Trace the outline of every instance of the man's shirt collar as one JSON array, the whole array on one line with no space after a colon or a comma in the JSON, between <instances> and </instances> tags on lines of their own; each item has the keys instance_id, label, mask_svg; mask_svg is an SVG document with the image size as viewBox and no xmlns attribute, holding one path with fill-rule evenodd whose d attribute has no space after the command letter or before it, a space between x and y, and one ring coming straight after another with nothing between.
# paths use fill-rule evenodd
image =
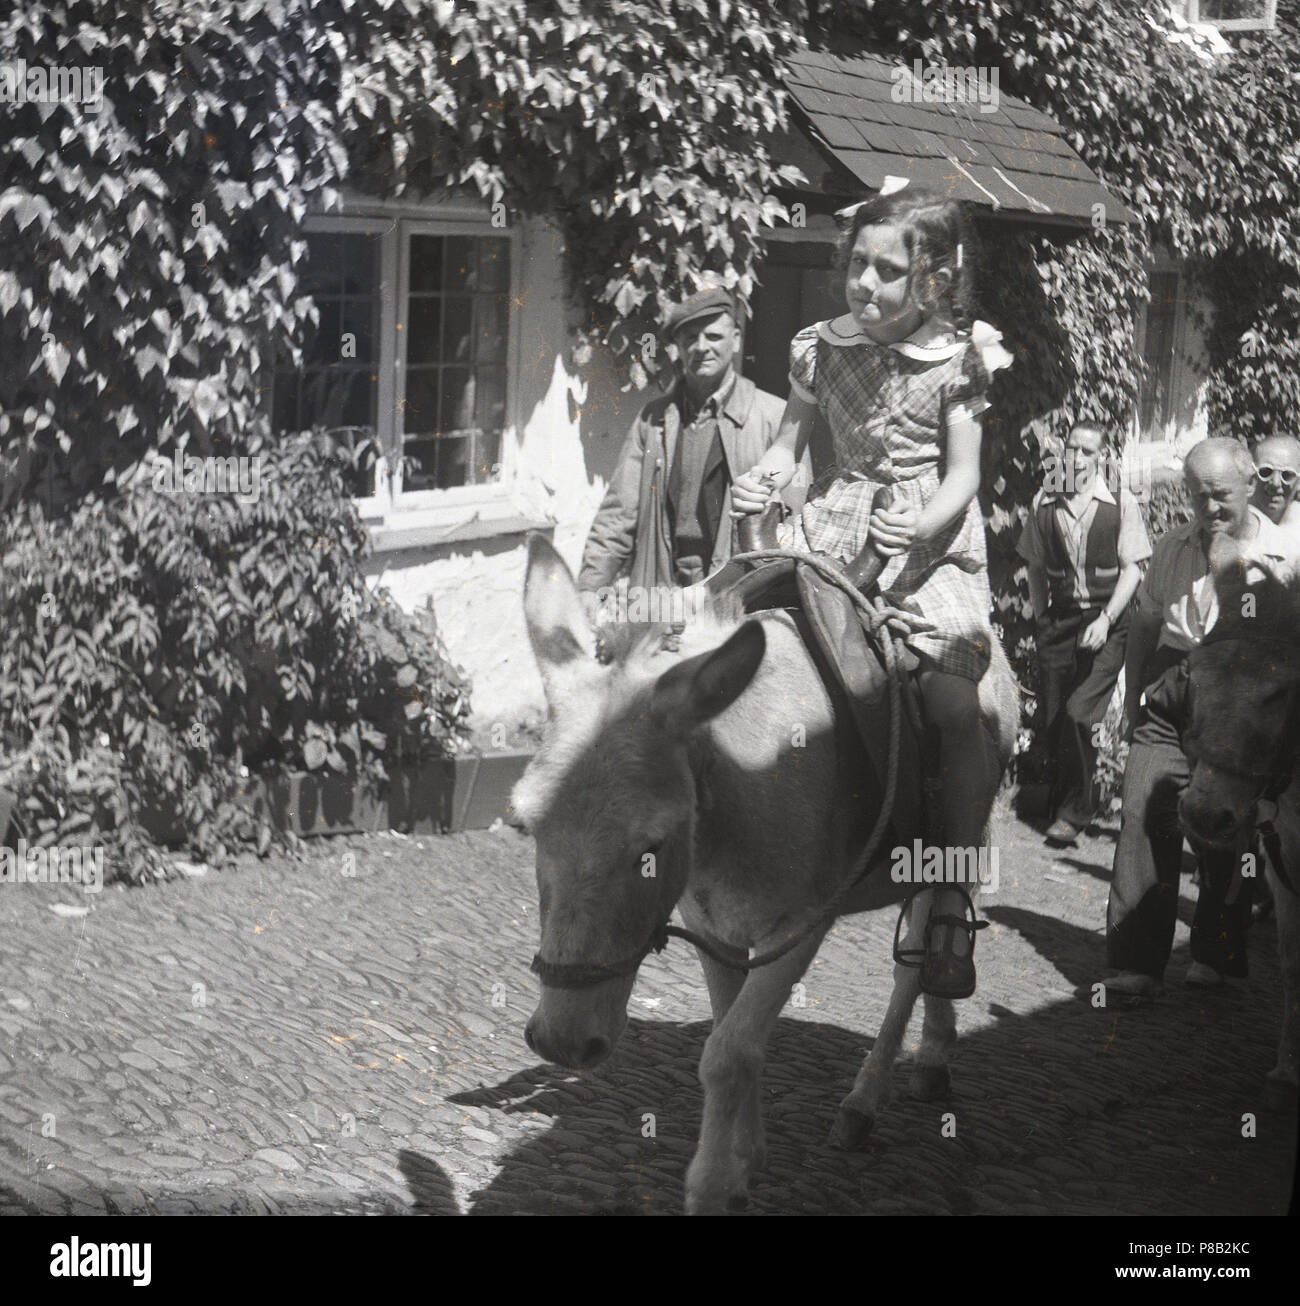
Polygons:
<instances>
[{"instance_id":1,"label":"man's shirt collar","mask_svg":"<svg viewBox=\"0 0 1300 1306\"><path fill-rule=\"evenodd\" d=\"M736 384L737 374L733 367L726 380L697 407L692 403L684 381L680 381L679 406L684 424L689 424L706 415L716 418L720 415L733 392Z\"/></svg>"}]
</instances>

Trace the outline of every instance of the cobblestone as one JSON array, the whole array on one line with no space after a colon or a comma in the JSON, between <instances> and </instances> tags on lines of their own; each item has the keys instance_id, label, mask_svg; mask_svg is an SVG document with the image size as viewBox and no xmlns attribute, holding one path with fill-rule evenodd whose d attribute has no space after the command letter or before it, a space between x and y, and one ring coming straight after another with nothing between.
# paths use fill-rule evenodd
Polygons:
<instances>
[{"instance_id":1,"label":"cobblestone","mask_svg":"<svg viewBox=\"0 0 1300 1306\"><path fill-rule=\"evenodd\" d=\"M41 886L0 889L0 930L7 948L0 1012L0 1212L288 1212L676 1213L700 1123L697 1065L710 1015L701 973L690 949L678 944L642 967L622 1043L611 1061L583 1081L535 1061L521 1040L537 989L526 968L538 941L530 842L508 829L412 843L381 836L313 843L304 862L270 860L148 891L106 892L86 919L56 917ZM952 1098L940 1104L910 1099L908 1066L864 1153L833 1150L825 1138L888 1001L892 912L840 921L806 980L807 1006L785 1011L770 1046L763 1094L770 1164L754 1182L752 1211L813 1214L1278 1214L1287 1207L1295 1124L1263 1102L1280 1012L1273 928L1254 929L1248 989L1223 996L1185 993L1187 927L1180 924L1165 996L1145 1009L1094 1009L1090 986L1105 975L1102 937L1112 840L1088 839L1055 869L1035 833L1001 815L1002 889L981 903L993 927L981 936L979 993L961 1006ZM326 874L347 847L356 850L365 876ZM1242 1139L1241 1115L1257 1113L1259 1140ZM955 1114L957 1138L942 1137L940 1115ZM56 1117L57 1137L39 1137L45 1112ZM642 1137L643 1113L655 1114L657 1137Z\"/></svg>"}]
</instances>

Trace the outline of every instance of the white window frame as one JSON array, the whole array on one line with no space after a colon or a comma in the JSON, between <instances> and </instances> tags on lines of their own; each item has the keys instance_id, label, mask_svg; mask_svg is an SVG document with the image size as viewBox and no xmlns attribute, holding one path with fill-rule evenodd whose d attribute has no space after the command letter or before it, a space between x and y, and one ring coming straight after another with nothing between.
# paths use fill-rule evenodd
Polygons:
<instances>
[{"instance_id":1,"label":"white window frame","mask_svg":"<svg viewBox=\"0 0 1300 1306\"><path fill-rule=\"evenodd\" d=\"M508 238L510 242L510 271L508 327L506 359L506 402L500 452L500 474L497 481L450 488L405 492L400 489L401 466L393 470L393 507L404 512L450 504L476 504L497 497L496 486L513 480L517 440L512 438L518 429L515 410L518 369L519 326L517 309L521 302L519 239L515 233L483 223L453 222L425 219L404 219L397 224L398 260L397 295L393 306L396 325L397 305L408 307L410 264L410 240L413 235ZM406 375L408 332L404 328L388 338L397 338L396 372ZM398 425L396 390L405 388L395 385L391 413L394 426Z\"/></svg>"},{"instance_id":2,"label":"white window frame","mask_svg":"<svg viewBox=\"0 0 1300 1306\"><path fill-rule=\"evenodd\" d=\"M381 448L392 446L396 411L395 371L384 366L384 340L391 341L395 333L395 299L389 291L390 269L396 265L397 224L391 224L389 228L380 232L380 276L379 283L380 311L376 343L379 353L375 363L378 373L375 429ZM303 234L366 233L374 231L379 224L374 218L316 215L306 218L303 224ZM375 467L375 494L353 498L363 521L380 519L391 509L392 501L385 464L382 457Z\"/></svg>"},{"instance_id":3,"label":"white window frame","mask_svg":"<svg viewBox=\"0 0 1300 1306\"><path fill-rule=\"evenodd\" d=\"M1186 0L1186 16L1187 22L1212 27L1219 31L1254 31L1273 30L1276 26L1276 0L1261 0L1264 11L1263 16L1257 19L1252 18L1220 20L1200 14L1202 0Z\"/></svg>"},{"instance_id":4,"label":"white window frame","mask_svg":"<svg viewBox=\"0 0 1300 1306\"><path fill-rule=\"evenodd\" d=\"M397 327L406 317L406 293L409 282L409 238L411 234L479 236L510 240L510 271L505 414L501 437L499 478L488 483L402 493L399 466L391 480L385 459L376 464L375 495L354 498L360 516L370 529L376 552L427 547L446 541L461 541L552 526L528 508L516 493L520 425L518 379L521 374L521 308L526 255L520 227L493 225L491 210L485 204L457 199L419 204L346 194L335 209L304 218L303 233L381 231L380 311L376 434L383 446L394 448L398 438L398 406L402 372L406 365L406 335Z\"/></svg>"}]
</instances>

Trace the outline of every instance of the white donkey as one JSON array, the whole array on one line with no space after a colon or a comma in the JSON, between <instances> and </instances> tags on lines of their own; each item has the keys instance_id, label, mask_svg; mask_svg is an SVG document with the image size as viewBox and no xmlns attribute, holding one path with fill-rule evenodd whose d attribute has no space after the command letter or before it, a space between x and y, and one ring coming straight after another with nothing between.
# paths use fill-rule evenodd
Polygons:
<instances>
[{"instance_id":1,"label":"white donkey","mask_svg":"<svg viewBox=\"0 0 1300 1306\"><path fill-rule=\"evenodd\" d=\"M849 876L877 815L879 788L850 722L840 719L789 614L772 610L741 619L709 616L687 625L676 650L659 637L645 638L607 666L599 662L570 571L551 546L536 535L530 541L524 611L551 712L544 743L514 792L514 807L535 839L541 914L541 998L524 1034L529 1047L555 1064L590 1069L609 1055L623 1030L638 963L664 937L663 927L676 906L689 929L741 961L815 927L779 960L745 972L700 953L715 1020L699 1067L705 1098L700 1144L686 1176L686 1208L693 1214L742 1208L752 1174L764 1164L760 1079L769 1036L782 1007L816 953L828 926L818 913ZM919 970L898 965L884 1025L839 1112L831 1137L843 1146L862 1146L888 1096L893 1069L919 989ZM928 996L912 1091L926 1099L946 1094L956 1027L952 1002ZM998 775L1011 755L1017 721L1016 686L996 639L993 666L980 686L983 713ZM899 902L905 892L880 865L842 905L846 914ZM913 905L905 947L919 947L932 895L926 892ZM921 831L895 829L894 841L908 846ZM920 775L903 774L898 784L920 787Z\"/></svg>"}]
</instances>

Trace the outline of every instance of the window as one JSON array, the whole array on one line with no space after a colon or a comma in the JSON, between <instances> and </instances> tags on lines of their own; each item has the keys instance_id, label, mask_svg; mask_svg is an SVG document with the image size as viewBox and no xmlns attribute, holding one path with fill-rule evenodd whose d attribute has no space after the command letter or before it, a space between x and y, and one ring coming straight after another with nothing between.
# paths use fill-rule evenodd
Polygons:
<instances>
[{"instance_id":1,"label":"window","mask_svg":"<svg viewBox=\"0 0 1300 1306\"><path fill-rule=\"evenodd\" d=\"M399 328L403 333L405 390L398 403L403 454L403 488L409 491L446 488L489 481L499 465L501 434L505 423L510 271L509 239L496 237L408 233L406 240L406 316Z\"/></svg>"},{"instance_id":2,"label":"window","mask_svg":"<svg viewBox=\"0 0 1300 1306\"><path fill-rule=\"evenodd\" d=\"M1146 370L1139 399L1139 433L1142 440L1161 440L1166 438L1176 417L1174 387L1180 319L1180 276L1177 269L1154 269L1149 273L1150 301L1146 306L1141 351Z\"/></svg>"},{"instance_id":3,"label":"window","mask_svg":"<svg viewBox=\"0 0 1300 1306\"><path fill-rule=\"evenodd\" d=\"M444 500L447 494L500 480L503 434L506 428L513 238L491 233L486 224L444 223L402 218L315 218L306 225L307 260L300 284L318 305L319 321L305 342L301 367L280 359L275 369L271 408L275 429L287 431L325 425L354 450L357 498L381 501L403 499L403 508Z\"/></svg>"},{"instance_id":4,"label":"window","mask_svg":"<svg viewBox=\"0 0 1300 1306\"><path fill-rule=\"evenodd\" d=\"M1209 24L1223 31L1271 30L1276 26L1276 0L1186 0L1186 17L1189 22Z\"/></svg>"}]
</instances>

